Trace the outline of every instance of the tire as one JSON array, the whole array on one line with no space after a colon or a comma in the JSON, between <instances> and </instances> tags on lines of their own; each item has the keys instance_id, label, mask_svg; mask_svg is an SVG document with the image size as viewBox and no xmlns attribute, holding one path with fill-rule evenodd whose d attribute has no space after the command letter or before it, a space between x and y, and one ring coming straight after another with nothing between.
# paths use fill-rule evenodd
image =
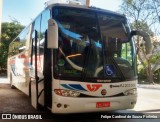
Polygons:
<instances>
[{"instance_id":1,"label":"tire","mask_svg":"<svg viewBox=\"0 0 160 122\"><path fill-rule=\"evenodd\" d=\"M15 89L15 86L13 84L12 74L10 72L10 87L13 89Z\"/></svg>"},{"instance_id":2,"label":"tire","mask_svg":"<svg viewBox=\"0 0 160 122\"><path fill-rule=\"evenodd\" d=\"M29 86L29 97L31 100L31 81L30 79Z\"/></svg>"}]
</instances>

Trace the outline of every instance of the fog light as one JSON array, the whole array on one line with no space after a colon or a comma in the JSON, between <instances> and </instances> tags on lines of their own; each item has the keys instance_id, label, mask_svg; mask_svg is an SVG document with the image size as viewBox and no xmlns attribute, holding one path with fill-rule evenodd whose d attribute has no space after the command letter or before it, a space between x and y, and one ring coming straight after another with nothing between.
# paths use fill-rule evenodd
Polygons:
<instances>
[{"instance_id":1,"label":"fog light","mask_svg":"<svg viewBox=\"0 0 160 122\"><path fill-rule=\"evenodd\" d=\"M101 93L103 96L107 94L106 88L105 90L104 88L101 92Z\"/></svg>"},{"instance_id":2,"label":"fog light","mask_svg":"<svg viewBox=\"0 0 160 122\"><path fill-rule=\"evenodd\" d=\"M58 103L57 106L59 108L63 105L60 103Z\"/></svg>"},{"instance_id":3,"label":"fog light","mask_svg":"<svg viewBox=\"0 0 160 122\"><path fill-rule=\"evenodd\" d=\"M136 101L131 102L132 105L135 105L136 103Z\"/></svg>"},{"instance_id":4,"label":"fog light","mask_svg":"<svg viewBox=\"0 0 160 122\"><path fill-rule=\"evenodd\" d=\"M65 103L64 108L67 108L69 106L66 104Z\"/></svg>"}]
</instances>

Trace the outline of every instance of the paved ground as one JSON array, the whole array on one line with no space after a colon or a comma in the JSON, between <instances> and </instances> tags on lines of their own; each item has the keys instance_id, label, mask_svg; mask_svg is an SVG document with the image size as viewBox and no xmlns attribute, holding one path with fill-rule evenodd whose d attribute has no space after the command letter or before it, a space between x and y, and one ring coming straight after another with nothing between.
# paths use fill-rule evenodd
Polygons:
<instances>
[{"instance_id":1,"label":"paved ground","mask_svg":"<svg viewBox=\"0 0 160 122\"><path fill-rule=\"evenodd\" d=\"M134 109L136 111L142 113L142 112L145 113L159 113L160 116L160 89L146 88L138 88L138 96L136 105Z\"/></svg>"},{"instance_id":2,"label":"paved ground","mask_svg":"<svg viewBox=\"0 0 160 122\"><path fill-rule=\"evenodd\" d=\"M0 113L22 113L27 111L31 113L36 112L34 108L30 105L30 100L29 102L28 96L25 95L20 91L16 89L11 89L9 84L0 84Z\"/></svg>"},{"instance_id":3,"label":"paved ground","mask_svg":"<svg viewBox=\"0 0 160 122\"><path fill-rule=\"evenodd\" d=\"M155 85L149 84L139 84L136 86L140 88L153 89L159 89L160 91L160 84L153 84Z\"/></svg>"},{"instance_id":4,"label":"paved ground","mask_svg":"<svg viewBox=\"0 0 160 122\"><path fill-rule=\"evenodd\" d=\"M11 89L9 84L0 83L0 122L20 122L20 120L15 118L17 117L21 115L29 117L27 116L30 115L40 115L42 119L43 118L51 118L52 116L52 115L49 111L45 110L38 111L34 109L31 105L29 97L27 96L23 93L17 89ZM23 120L21 121L32 122L53 122L53 120L52 119L46 120L47 119L40 120L35 120L29 119L31 120ZM13 117L12 118L12 120L1 119L1 118L6 116L6 114ZM15 119L13 120L14 117Z\"/></svg>"}]
</instances>

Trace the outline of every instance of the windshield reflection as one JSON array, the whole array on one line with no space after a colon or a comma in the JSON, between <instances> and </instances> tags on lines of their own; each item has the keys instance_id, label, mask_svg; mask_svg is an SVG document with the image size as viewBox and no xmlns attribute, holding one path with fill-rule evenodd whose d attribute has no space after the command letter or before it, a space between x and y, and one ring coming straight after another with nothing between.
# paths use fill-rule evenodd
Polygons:
<instances>
[{"instance_id":1,"label":"windshield reflection","mask_svg":"<svg viewBox=\"0 0 160 122\"><path fill-rule=\"evenodd\" d=\"M93 11L89 11L80 9L58 8L53 9L53 14L54 18L57 22L59 27L59 47L57 51L56 62L54 62L55 66L55 73L59 78L66 79L70 78L76 80L83 80L89 78L96 78L100 79L109 78L130 79L135 76L134 71L132 57L133 52L132 43L128 40L129 34L129 30L124 17L115 16L104 13L97 13Z\"/></svg>"}]
</instances>

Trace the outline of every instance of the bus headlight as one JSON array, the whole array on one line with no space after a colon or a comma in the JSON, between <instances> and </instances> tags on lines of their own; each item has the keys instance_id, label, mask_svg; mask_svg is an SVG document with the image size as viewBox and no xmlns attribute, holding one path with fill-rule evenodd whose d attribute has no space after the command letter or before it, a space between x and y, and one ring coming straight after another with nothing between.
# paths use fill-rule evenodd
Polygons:
<instances>
[{"instance_id":1,"label":"bus headlight","mask_svg":"<svg viewBox=\"0 0 160 122\"><path fill-rule=\"evenodd\" d=\"M125 90L124 95L128 96L129 95L136 95L137 93L137 89L131 89L126 91Z\"/></svg>"},{"instance_id":2,"label":"bus headlight","mask_svg":"<svg viewBox=\"0 0 160 122\"><path fill-rule=\"evenodd\" d=\"M78 92L73 91L69 90L59 89L55 89L54 92L58 95L68 97L79 97L80 95L80 93Z\"/></svg>"}]
</instances>

